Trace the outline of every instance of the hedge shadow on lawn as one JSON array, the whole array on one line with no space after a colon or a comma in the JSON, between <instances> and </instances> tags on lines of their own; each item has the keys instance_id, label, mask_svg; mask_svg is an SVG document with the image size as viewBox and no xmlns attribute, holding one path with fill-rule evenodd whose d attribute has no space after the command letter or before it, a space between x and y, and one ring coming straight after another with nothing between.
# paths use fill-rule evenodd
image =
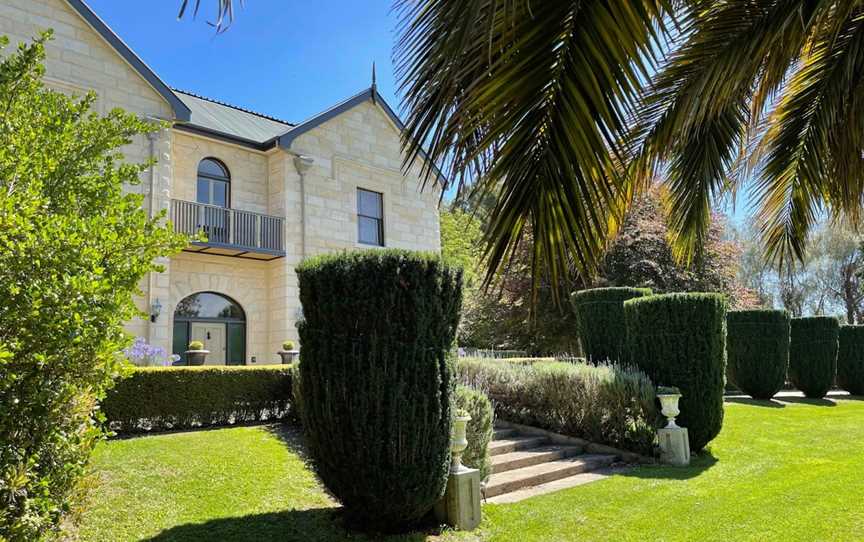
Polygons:
<instances>
[{"instance_id":1,"label":"hedge shadow on lawn","mask_svg":"<svg viewBox=\"0 0 864 542\"><path fill-rule=\"evenodd\" d=\"M778 400L787 403L802 404L816 406L835 407L837 406L836 399L845 399L845 397L837 397L832 399L824 398L818 399L802 397L779 397Z\"/></svg>"},{"instance_id":2,"label":"hedge shadow on lawn","mask_svg":"<svg viewBox=\"0 0 864 542\"><path fill-rule=\"evenodd\" d=\"M649 465L643 465L630 469L626 469L619 473L622 476L632 477L646 479L656 479L685 480L697 477L715 465L719 461L708 449L691 458L690 466L682 467L661 464Z\"/></svg>"},{"instance_id":3,"label":"hedge shadow on lawn","mask_svg":"<svg viewBox=\"0 0 864 542\"><path fill-rule=\"evenodd\" d=\"M299 424L291 422L284 423L272 424L265 426L265 430L272 435L277 438L293 453L300 457L307 464L310 460L303 435L302 428Z\"/></svg>"},{"instance_id":4,"label":"hedge shadow on lawn","mask_svg":"<svg viewBox=\"0 0 864 542\"><path fill-rule=\"evenodd\" d=\"M368 541L407 542L423 542L430 533L421 532L390 536L366 535L344 529L342 521L341 508L316 508L303 510L292 510L228 518L214 519L203 523L179 525L168 529L146 540L150 542L199 542L215 540L222 542L285 542L334 542L341 541L364 542Z\"/></svg>"},{"instance_id":5,"label":"hedge shadow on lawn","mask_svg":"<svg viewBox=\"0 0 864 542\"><path fill-rule=\"evenodd\" d=\"M777 408L785 408L785 404L775 399L765 400L754 399L745 397L725 397L725 403L734 403L760 407Z\"/></svg>"}]
</instances>

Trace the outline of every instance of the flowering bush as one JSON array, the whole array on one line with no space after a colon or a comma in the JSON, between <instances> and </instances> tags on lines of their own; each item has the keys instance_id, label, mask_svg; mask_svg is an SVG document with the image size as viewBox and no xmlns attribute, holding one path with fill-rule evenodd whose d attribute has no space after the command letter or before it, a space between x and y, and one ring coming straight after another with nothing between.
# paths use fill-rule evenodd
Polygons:
<instances>
[{"instance_id":1,"label":"flowering bush","mask_svg":"<svg viewBox=\"0 0 864 542\"><path fill-rule=\"evenodd\" d=\"M180 356L173 354L169 356L164 348L148 344L143 337L136 337L132 345L124 349L124 353L129 361L135 365L140 366L169 366L180 359Z\"/></svg>"}]
</instances>

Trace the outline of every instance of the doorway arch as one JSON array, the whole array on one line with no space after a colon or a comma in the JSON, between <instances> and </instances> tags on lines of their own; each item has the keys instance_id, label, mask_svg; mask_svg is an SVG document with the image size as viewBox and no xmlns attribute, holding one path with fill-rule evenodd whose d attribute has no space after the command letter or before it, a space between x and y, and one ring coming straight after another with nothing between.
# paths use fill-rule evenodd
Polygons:
<instances>
[{"instance_id":1,"label":"doorway arch","mask_svg":"<svg viewBox=\"0 0 864 542\"><path fill-rule=\"evenodd\" d=\"M206 364L211 365L242 365L246 363L246 315L241 305L231 298L221 293L206 291L190 295L182 299L175 307L172 346L173 353L180 356L180 362L186 365L185 352L190 341L198 340L205 344L205 349L210 350Z\"/></svg>"}]
</instances>

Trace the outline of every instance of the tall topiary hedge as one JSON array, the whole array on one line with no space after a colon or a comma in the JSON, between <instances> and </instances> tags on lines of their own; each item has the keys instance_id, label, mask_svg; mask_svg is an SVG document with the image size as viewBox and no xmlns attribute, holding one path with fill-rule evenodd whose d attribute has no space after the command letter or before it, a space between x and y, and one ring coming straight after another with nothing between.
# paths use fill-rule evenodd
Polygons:
<instances>
[{"instance_id":1,"label":"tall topiary hedge","mask_svg":"<svg viewBox=\"0 0 864 542\"><path fill-rule=\"evenodd\" d=\"M770 399L780 390L785 382L788 366L790 334L790 316L785 310L756 309L750 310L730 311L727 315L727 356L728 360L727 373L734 384L745 393L756 399Z\"/></svg>"},{"instance_id":2,"label":"tall topiary hedge","mask_svg":"<svg viewBox=\"0 0 864 542\"><path fill-rule=\"evenodd\" d=\"M839 334L837 364L837 380L839 387L854 395L864 395L864 325L844 325L839 327Z\"/></svg>"},{"instance_id":3,"label":"tall topiary hedge","mask_svg":"<svg viewBox=\"0 0 864 542\"><path fill-rule=\"evenodd\" d=\"M349 522L386 531L406 526L422 518L442 495L448 474L452 378L446 356L455 339L461 305L462 271L448 266L435 256L396 250L377 250L315 257L297 267L304 318L298 326L303 347L300 374L303 403L301 415L313 465L320 479L342 504Z\"/></svg>"},{"instance_id":4,"label":"tall topiary hedge","mask_svg":"<svg viewBox=\"0 0 864 542\"><path fill-rule=\"evenodd\" d=\"M719 432L722 426L726 354L726 299L720 294L684 293L652 296L629 300L624 303L629 359L646 372L656 386L677 386L681 391L679 423L688 429L691 450L702 450Z\"/></svg>"},{"instance_id":5,"label":"tall topiary hedge","mask_svg":"<svg viewBox=\"0 0 864 542\"><path fill-rule=\"evenodd\" d=\"M645 288L610 287L612 288L600 288L578 291L571 294L571 304L576 315L579 335L585 356L590 361L622 361L625 353L625 329L623 304L626 300L651 295L652 290Z\"/></svg>"},{"instance_id":6,"label":"tall topiary hedge","mask_svg":"<svg viewBox=\"0 0 864 542\"><path fill-rule=\"evenodd\" d=\"M790 351L789 356L789 377L792 384L808 398L823 398L831 388L836 374L839 324L835 317L806 317L791 319Z\"/></svg>"}]
</instances>

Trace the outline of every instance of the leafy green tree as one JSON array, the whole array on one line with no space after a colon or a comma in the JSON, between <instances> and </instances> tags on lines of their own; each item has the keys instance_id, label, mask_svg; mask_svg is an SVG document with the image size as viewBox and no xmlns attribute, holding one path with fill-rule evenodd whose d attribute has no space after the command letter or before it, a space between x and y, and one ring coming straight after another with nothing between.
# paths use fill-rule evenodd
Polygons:
<instances>
[{"instance_id":1,"label":"leafy green tree","mask_svg":"<svg viewBox=\"0 0 864 542\"><path fill-rule=\"evenodd\" d=\"M128 343L122 324L138 314L132 298L146 273L158 269L153 260L180 249L186 241L163 224L163 217L147 218L140 195L124 193L123 185L134 185L148 164L123 164L120 149L135 136L156 128L116 109L103 118L90 111L95 96L74 99L45 88L42 81L45 36L2 57L0 71L0 323L0 540L32 541L55 529L63 513L67 511L93 446L102 433L93 407L124 366L120 350Z\"/></svg>"},{"instance_id":2,"label":"leafy green tree","mask_svg":"<svg viewBox=\"0 0 864 542\"><path fill-rule=\"evenodd\" d=\"M472 213L456 209L451 211L447 210L440 211L440 225L441 247L442 256L447 262L463 268L464 291L467 292L477 287L478 270L480 270L482 255L482 224L479 218Z\"/></svg>"}]
</instances>

